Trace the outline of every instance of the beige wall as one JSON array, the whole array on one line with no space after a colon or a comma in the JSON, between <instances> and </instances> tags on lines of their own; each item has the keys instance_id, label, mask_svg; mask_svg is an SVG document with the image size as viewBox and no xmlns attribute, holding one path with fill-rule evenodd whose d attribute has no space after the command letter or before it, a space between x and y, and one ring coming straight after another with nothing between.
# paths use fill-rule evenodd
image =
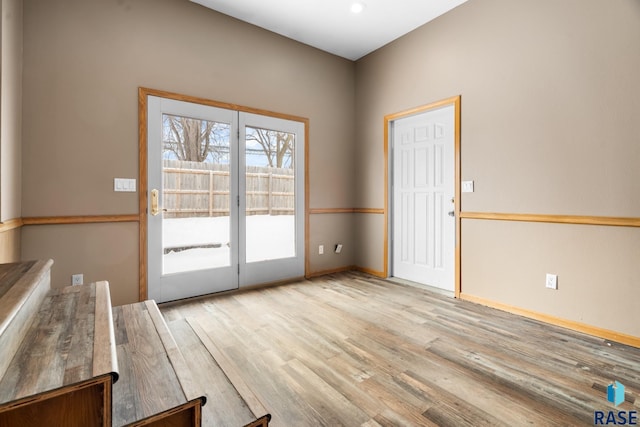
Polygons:
<instances>
[{"instance_id":1,"label":"beige wall","mask_svg":"<svg viewBox=\"0 0 640 427\"><path fill-rule=\"evenodd\" d=\"M22 0L2 0L0 8L1 17L0 38L1 47L0 72L0 222L12 219L20 218L21 206L21 153L22 99Z\"/></svg>"},{"instance_id":2,"label":"beige wall","mask_svg":"<svg viewBox=\"0 0 640 427\"><path fill-rule=\"evenodd\" d=\"M353 267L355 263L355 257L359 250L354 244L355 236L351 214L338 213L340 214L323 214L310 216L310 230L323 230L323 233L311 233L309 240L309 256L313 267L312 272L323 272L345 267ZM340 254L335 254L335 245L342 243L343 247ZM320 245L324 245L324 254L320 255L318 250Z\"/></svg>"},{"instance_id":3,"label":"beige wall","mask_svg":"<svg viewBox=\"0 0 640 427\"><path fill-rule=\"evenodd\" d=\"M549 315L640 337L640 320L638 316L638 307L640 267L640 229L632 228L494 221L464 221L463 222L463 292L491 300ZM558 291L545 289L545 276L548 272L558 274Z\"/></svg>"},{"instance_id":4,"label":"beige wall","mask_svg":"<svg viewBox=\"0 0 640 427\"><path fill-rule=\"evenodd\" d=\"M312 208L350 207L353 197L354 85L355 67L353 63L319 51L217 13L185 0L24 0L24 40L23 217L46 216L126 214L138 213L138 194L113 192L113 177L135 178L138 174L138 136L137 88L143 86L310 118L310 204ZM52 282L55 286L67 283L72 273L83 273L92 280L106 279L111 282L115 301L121 303L135 300L138 282L132 274L138 265L137 246L137 225L125 224L66 226L27 226L23 231L23 258L54 258ZM334 241L333 230L350 229L351 218L346 214L311 220L310 240L321 241L326 234ZM350 265L354 262L348 253L341 257L323 258L311 257L311 271ZM78 248L96 248L95 257L85 256Z\"/></svg>"},{"instance_id":5,"label":"beige wall","mask_svg":"<svg viewBox=\"0 0 640 427\"><path fill-rule=\"evenodd\" d=\"M360 213L356 215L355 228L355 232L358 249L356 256L356 265L365 269L373 274L384 275L383 251L384 245L384 235L383 231L385 227L384 215L378 214L366 214Z\"/></svg>"},{"instance_id":6,"label":"beige wall","mask_svg":"<svg viewBox=\"0 0 640 427\"><path fill-rule=\"evenodd\" d=\"M118 305L138 301L138 225L133 223L118 224L106 223L101 224L30 226L22 228L22 256L24 260L53 258L52 275L52 287L71 285L71 274L84 273L84 283L109 280L112 305Z\"/></svg>"},{"instance_id":7,"label":"beige wall","mask_svg":"<svg viewBox=\"0 0 640 427\"><path fill-rule=\"evenodd\" d=\"M640 65L640 3L634 0L604 2L597 0L534 1L472 0L358 62L356 75L357 113L357 193L359 207L383 208L383 116L456 95L462 95L462 180L475 180L475 193L462 195L462 211L483 212L640 217L640 120L640 81L636 75ZM573 321L640 336L640 312L629 304L640 299L639 264L640 233L635 228L516 223L464 220L462 228L462 292ZM358 234L359 247L377 247L376 253L360 257L361 266L379 270L383 265L383 246L378 244L385 229L381 221L370 221ZM543 287L546 272L559 274L560 290L551 292Z\"/></svg>"}]
</instances>

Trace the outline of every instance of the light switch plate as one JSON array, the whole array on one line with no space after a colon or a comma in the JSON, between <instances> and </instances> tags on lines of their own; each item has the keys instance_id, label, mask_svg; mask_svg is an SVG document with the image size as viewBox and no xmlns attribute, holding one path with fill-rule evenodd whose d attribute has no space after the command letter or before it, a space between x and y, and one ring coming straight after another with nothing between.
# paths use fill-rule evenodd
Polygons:
<instances>
[{"instance_id":1,"label":"light switch plate","mask_svg":"<svg viewBox=\"0 0 640 427\"><path fill-rule=\"evenodd\" d=\"M462 181L462 192L466 193L470 193L474 192L474 181Z\"/></svg>"},{"instance_id":2,"label":"light switch plate","mask_svg":"<svg viewBox=\"0 0 640 427\"><path fill-rule=\"evenodd\" d=\"M136 192L136 179L114 178L114 192Z\"/></svg>"}]
</instances>

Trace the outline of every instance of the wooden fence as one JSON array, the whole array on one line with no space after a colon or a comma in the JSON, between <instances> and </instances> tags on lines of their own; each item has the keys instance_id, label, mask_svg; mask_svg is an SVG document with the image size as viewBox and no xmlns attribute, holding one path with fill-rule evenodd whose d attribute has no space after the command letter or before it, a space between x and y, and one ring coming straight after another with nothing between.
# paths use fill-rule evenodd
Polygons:
<instances>
[{"instance_id":1,"label":"wooden fence","mask_svg":"<svg viewBox=\"0 0 640 427\"><path fill-rule=\"evenodd\" d=\"M165 160L163 171L163 206L166 218L229 216L230 191L229 193L230 177L228 165L170 160ZM246 215L290 215L294 213L295 199L293 169L247 166L246 179Z\"/></svg>"}]
</instances>

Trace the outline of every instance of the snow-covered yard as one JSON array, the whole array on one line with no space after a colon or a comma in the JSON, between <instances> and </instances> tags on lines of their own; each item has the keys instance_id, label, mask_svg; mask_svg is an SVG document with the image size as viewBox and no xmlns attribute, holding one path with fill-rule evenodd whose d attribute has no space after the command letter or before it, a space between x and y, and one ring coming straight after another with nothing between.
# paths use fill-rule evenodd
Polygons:
<instances>
[{"instance_id":1,"label":"snow-covered yard","mask_svg":"<svg viewBox=\"0 0 640 427\"><path fill-rule=\"evenodd\" d=\"M208 248L191 248L179 251L171 251L163 256L163 270L164 274L226 266L230 265L230 228L229 217L186 218L168 219L163 220L163 248L178 248L199 245L212 245L217 246ZM291 257L295 256L295 217L291 215L280 215L276 216L262 215L246 216L246 256L247 262L251 262Z\"/></svg>"}]
</instances>

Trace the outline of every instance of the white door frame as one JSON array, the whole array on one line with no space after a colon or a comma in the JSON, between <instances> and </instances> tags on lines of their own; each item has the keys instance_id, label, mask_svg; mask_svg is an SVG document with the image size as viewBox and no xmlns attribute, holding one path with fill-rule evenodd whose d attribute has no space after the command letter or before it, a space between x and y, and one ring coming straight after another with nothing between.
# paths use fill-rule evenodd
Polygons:
<instances>
[{"instance_id":1,"label":"white door frame","mask_svg":"<svg viewBox=\"0 0 640 427\"><path fill-rule=\"evenodd\" d=\"M384 220L385 224L384 253L384 267L383 276L389 277L392 270L393 254L392 242L390 238L392 231L393 202L390 191L392 182L392 163L393 159L392 152L392 123L397 120L446 106L453 105L454 109L454 186L455 243L454 256L455 263L454 270L454 293L456 298L460 296L461 290L461 221L460 217L461 207L461 169L460 156L461 142L460 133L461 113L460 109L461 97L457 96L400 112L384 116L384 142L385 164L385 203Z\"/></svg>"}]
</instances>

